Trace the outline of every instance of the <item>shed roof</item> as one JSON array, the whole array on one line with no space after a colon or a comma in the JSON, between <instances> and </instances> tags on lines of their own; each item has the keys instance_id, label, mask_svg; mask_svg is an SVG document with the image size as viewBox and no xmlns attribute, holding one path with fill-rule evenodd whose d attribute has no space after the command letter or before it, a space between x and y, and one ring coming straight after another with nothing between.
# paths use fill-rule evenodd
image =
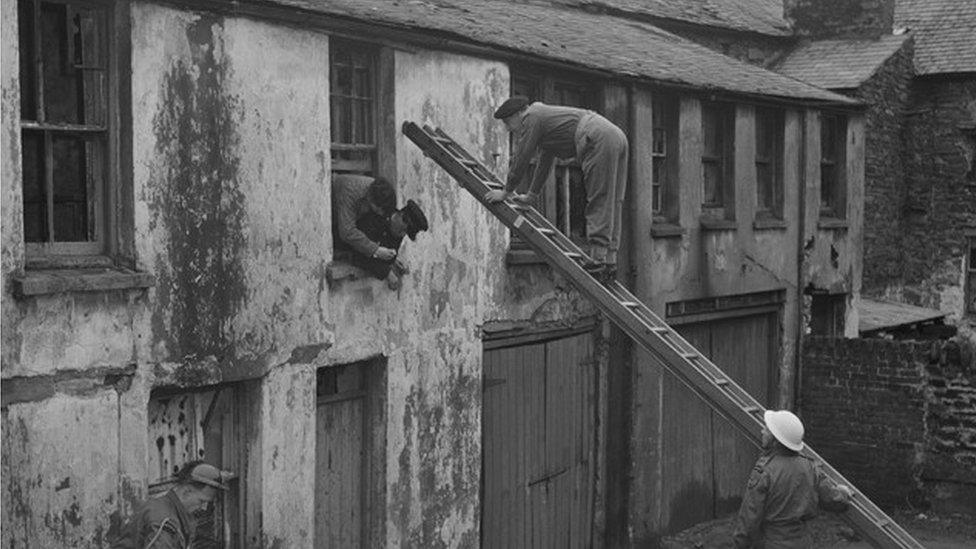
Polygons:
<instances>
[{"instance_id":1,"label":"shed roof","mask_svg":"<svg viewBox=\"0 0 976 549\"><path fill-rule=\"evenodd\" d=\"M857 105L858 101L726 56L648 24L613 16L544 4L496 0L272 0L274 4L325 14L340 16L394 28L425 31L436 36L518 52L623 76L628 76L709 90L845 105ZM243 1L229 2L231 9Z\"/></svg>"},{"instance_id":2,"label":"shed roof","mask_svg":"<svg viewBox=\"0 0 976 549\"><path fill-rule=\"evenodd\" d=\"M789 23L785 20L782 0L555 0L559 3L570 5L622 11L654 18L667 19L685 23L781 37L790 37L793 33Z\"/></svg>"},{"instance_id":3,"label":"shed roof","mask_svg":"<svg viewBox=\"0 0 976 549\"><path fill-rule=\"evenodd\" d=\"M894 302L862 298L858 307L859 317L859 332L864 333L884 329L891 329L934 320L946 317L946 312Z\"/></svg>"},{"instance_id":4,"label":"shed roof","mask_svg":"<svg viewBox=\"0 0 976 549\"><path fill-rule=\"evenodd\" d=\"M897 0L895 11L895 26L907 27L914 31L916 41L915 52L915 63L916 73L921 75L945 73L976 72L976 0Z\"/></svg>"},{"instance_id":5,"label":"shed roof","mask_svg":"<svg viewBox=\"0 0 976 549\"><path fill-rule=\"evenodd\" d=\"M799 46L778 62L772 69L789 76L828 89L842 89L857 88L874 74L885 61L897 52L910 37L907 33L902 35L888 35L876 40L861 40L849 39L823 40L806 43Z\"/></svg>"}]
</instances>

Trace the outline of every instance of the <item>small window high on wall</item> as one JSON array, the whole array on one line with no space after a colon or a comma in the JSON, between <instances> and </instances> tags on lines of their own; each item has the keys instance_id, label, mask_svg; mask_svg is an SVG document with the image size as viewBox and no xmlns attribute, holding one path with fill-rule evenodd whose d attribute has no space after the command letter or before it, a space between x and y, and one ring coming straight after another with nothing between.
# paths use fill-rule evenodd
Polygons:
<instances>
[{"instance_id":1,"label":"small window high on wall","mask_svg":"<svg viewBox=\"0 0 976 549\"><path fill-rule=\"evenodd\" d=\"M812 295L810 318L810 334L815 335L834 337L843 337L845 324L847 294L816 293Z\"/></svg>"},{"instance_id":2,"label":"small window high on wall","mask_svg":"<svg viewBox=\"0 0 976 549\"><path fill-rule=\"evenodd\" d=\"M678 150L678 99L672 96L655 93L652 100L652 133L651 156L652 165L651 180L653 221L660 223L678 223L678 172L677 168Z\"/></svg>"},{"instance_id":3,"label":"small window high on wall","mask_svg":"<svg viewBox=\"0 0 976 549\"><path fill-rule=\"evenodd\" d=\"M708 218L729 220L734 218L734 147L735 125L735 106L730 104L711 102L702 102L702 155L703 197L702 209L703 217Z\"/></svg>"},{"instance_id":4,"label":"small window high on wall","mask_svg":"<svg viewBox=\"0 0 976 549\"><path fill-rule=\"evenodd\" d=\"M378 49L368 44L333 39L330 44L330 99L332 167L332 172L377 175L377 119L378 101L377 97Z\"/></svg>"},{"instance_id":5,"label":"small window high on wall","mask_svg":"<svg viewBox=\"0 0 976 549\"><path fill-rule=\"evenodd\" d=\"M782 111L768 108L757 108L755 118L755 155L757 198L757 217L782 219L783 183L783 162L784 120Z\"/></svg>"},{"instance_id":6,"label":"small window high on wall","mask_svg":"<svg viewBox=\"0 0 976 549\"><path fill-rule=\"evenodd\" d=\"M585 214L586 196L580 163L574 159L556 159L551 177L542 190L537 208L560 230L579 244L585 241L586 225ZM549 72L536 67L519 67L512 70L512 95L524 95L532 101L539 101L549 104L597 110L597 92L593 85L582 78L570 74ZM512 242L513 250L526 249L526 245L513 235ZM534 172L536 163L534 161L527 173L529 178Z\"/></svg>"},{"instance_id":7,"label":"small window high on wall","mask_svg":"<svg viewBox=\"0 0 976 549\"><path fill-rule=\"evenodd\" d=\"M846 215L846 144L847 122L845 117L835 114L824 113L821 117L820 135L821 139L821 159L820 166L821 170L820 215L825 218L844 219Z\"/></svg>"},{"instance_id":8,"label":"small window high on wall","mask_svg":"<svg viewBox=\"0 0 976 549\"><path fill-rule=\"evenodd\" d=\"M91 256L110 253L113 216L111 199L116 181L111 167L118 149L117 128L113 126L118 74L113 69L113 4L109 2L90 2L19 0L18 5L18 28L20 59L20 90L24 240L28 256Z\"/></svg>"}]
</instances>

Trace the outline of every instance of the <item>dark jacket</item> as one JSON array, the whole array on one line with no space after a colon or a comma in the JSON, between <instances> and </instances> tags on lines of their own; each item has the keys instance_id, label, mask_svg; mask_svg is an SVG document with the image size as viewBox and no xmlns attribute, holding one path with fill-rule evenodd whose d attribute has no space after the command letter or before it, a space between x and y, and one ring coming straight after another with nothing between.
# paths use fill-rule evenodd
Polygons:
<instances>
[{"instance_id":1,"label":"dark jacket","mask_svg":"<svg viewBox=\"0 0 976 549\"><path fill-rule=\"evenodd\" d=\"M174 492L170 490L162 496L149 499L132 515L124 527L120 536L110 545L114 549L188 549L194 534L195 524L192 518Z\"/></svg>"},{"instance_id":2,"label":"dark jacket","mask_svg":"<svg viewBox=\"0 0 976 549\"><path fill-rule=\"evenodd\" d=\"M737 549L752 547L766 549L804 549L812 547L813 543L806 523L815 517L821 509L834 512L841 512L847 509L846 495L837 490L815 462L804 456L780 447L764 452L757 462L751 474L735 524L733 542Z\"/></svg>"}]
</instances>

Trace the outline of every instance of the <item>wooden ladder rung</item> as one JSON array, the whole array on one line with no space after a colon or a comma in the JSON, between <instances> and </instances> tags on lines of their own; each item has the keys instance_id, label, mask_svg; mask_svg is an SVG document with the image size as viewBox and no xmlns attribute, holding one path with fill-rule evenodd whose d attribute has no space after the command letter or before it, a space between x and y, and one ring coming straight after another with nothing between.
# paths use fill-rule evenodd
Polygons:
<instances>
[{"instance_id":1,"label":"wooden ladder rung","mask_svg":"<svg viewBox=\"0 0 976 549\"><path fill-rule=\"evenodd\" d=\"M640 302L628 301L622 301L621 304L622 305L629 308L635 308L640 306Z\"/></svg>"}]
</instances>

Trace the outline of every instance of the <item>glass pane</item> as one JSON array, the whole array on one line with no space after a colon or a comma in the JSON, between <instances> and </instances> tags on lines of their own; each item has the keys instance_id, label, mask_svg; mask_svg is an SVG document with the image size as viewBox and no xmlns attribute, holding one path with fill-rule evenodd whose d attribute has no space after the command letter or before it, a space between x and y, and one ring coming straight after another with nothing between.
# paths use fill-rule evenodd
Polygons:
<instances>
[{"instance_id":1,"label":"glass pane","mask_svg":"<svg viewBox=\"0 0 976 549\"><path fill-rule=\"evenodd\" d=\"M829 116L822 117L821 132L821 153L822 159L832 161L836 159L836 146L834 142L834 138L836 134L836 118Z\"/></svg>"},{"instance_id":2,"label":"glass pane","mask_svg":"<svg viewBox=\"0 0 976 549\"><path fill-rule=\"evenodd\" d=\"M722 180L720 166L717 162L703 162L704 174L704 204L711 206L718 206L722 205Z\"/></svg>"},{"instance_id":3,"label":"glass pane","mask_svg":"<svg viewBox=\"0 0 976 549\"><path fill-rule=\"evenodd\" d=\"M821 205L826 208L832 208L834 204L833 196L836 182L835 171L835 166L828 164L823 164L821 167Z\"/></svg>"},{"instance_id":4,"label":"glass pane","mask_svg":"<svg viewBox=\"0 0 976 549\"><path fill-rule=\"evenodd\" d=\"M44 182L44 168L43 137L40 132L23 131L22 136L22 174L25 242L45 242L47 238L47 223L46 219L47 203Z\"/></svg>"},{"instance_id":5,"label":"glass pane","mask_svg":"<svg viewBox=\"0 0 976 549\"><path fill-rule=\"evenodd\" d=\"M771 157L769 147L771 143L770 134L771 129L769 116L765 113L761 111L757 111L755 132L756 152L757 158L767 158Z\"/></svg>"},{"instance_id":6,"label":"glass pane","mask_svg":"<svg viewBox=\"0 0 976 549\"><path fill-rule=\"evenodd\" d=\"M344 62L338 54L332 66L331 83L330 85L332 94L337 94L345 96L351 96L353 91L352 86L352 71Z\"/></svg>"},{"instance_id":7,"label":"glass pane","mask_svg":"<svg viewBox=\"0 0 976 549\"><path fill-rule=\"evenodd\" d=\"M719 118L717 110L713 108L706 108L703 112L703 117L702 121L703 127L703 146L704 154L710 156L719 156L721 151L719 140Z\"/></svg>"},{"instance_id":8,"label":"glass pane","mask_svg":"<svg viewBox=\"0 0 976 549\"><path fill-rule=\"evenodd\" d=\"M75 44L74 51L75 64L79 64L89 68L107 68L107 62L105 49L103 43L106 37L106 23L104 15L100 11L90 10L81 10L76 13L73 23Z\"/></svg>"},{"instance_id":9,"label":"glass pane","mask_svg":"<svg viewBox=\"0 0 976 549\"><path fill-rule=\"evenodd\" d=\"M657 183L652 183L652 213L659 213L661 210L661 185Z\"/></svg>"},{"instance_id":10,"label":"glass pane","mask_svg":"<svg viewBox=\"0 0 976 549\"><path fill-rule=\"evenodd\" d=\"M41 3L41 49L43 61L43 85L45 116L46 121L55 123L98 124L104 122L105 101L104 75L84 77L85 72L75 66L86 57L99 61L105 57L101 50L103 41L91 34L99 32L100 23L94 22L91 11L84 17L76 16L67 5ZM86 84L91 85L93 89L86 88Z\"/></svg>"},{"instance_id":11,"label":"glass pane","mask_svg":"<svg viewBox=\"0 0 976 549\"><path fill-rule=\"evenodd\" d=\"M18 4L18 23L20 67L21 118L25 120L37 120L36 105L36 75L34 59L34 46L33 3L28 0L21 0Z\"/></svg>"},{"instance_id":12,"label":"glass pane","mask_svg":"<svg viewBox=\"0 0 976 549\"><path fill-rule=\"evenodd\" d=\"M666 166L665 159L661 157L653 158L652 165L652 182L656 185L660 185L666 183Z\"/></svg>"},{"instance_id":13,"label":"glass pane","mask_svg":"<svg viewBox=\"0 0 976 549\"><path fill-rule=\"evenodd\" d=\"M664 128L655 127L652 132L652 153L661 155L666 154L666 133Z\"/></svg>"},{"instance_id":14,"label":"glass pane","mask_svg":"<svg viewBox=\"0 0 976 549\"><path fill-rule=\"evenodd\" d=\"M98 191L101 187L102 167L100 143L80 138L59 136L52 139L53 153L54 216L54 240L58 242L82 242L95 240L95 226Z\"/></svg>"},{"instance_id":15,"label":"glass pane","mask_svg":"<svg viewBox=\"0 0 976 549\"><path fill-rule=\"evenodd\" d=\"M757 171L757 177L758 205L760 210L773 210L773 182L771 165L763 163L757 163L756 167Z\"/></svg>"}]
</instances>

